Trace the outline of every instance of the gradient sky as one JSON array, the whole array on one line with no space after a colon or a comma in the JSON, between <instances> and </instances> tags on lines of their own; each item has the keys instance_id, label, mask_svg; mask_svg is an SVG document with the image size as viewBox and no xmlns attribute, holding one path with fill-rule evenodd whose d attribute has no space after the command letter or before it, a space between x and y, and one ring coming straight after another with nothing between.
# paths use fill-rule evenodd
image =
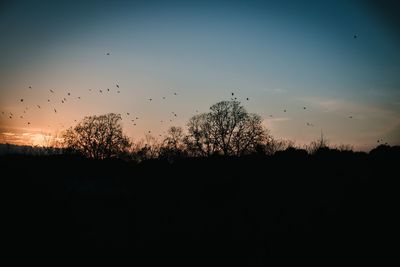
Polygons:
<instances>
[{"instance_id":1,"label":"gradient sky","mask_svg":"<svg viewBox=\"0 0 400 267\"><path fill-rule=\"evenodd\" d=\"M172 125L183 126L196 111L207 112L210 105L222 100L229 100L233 91L248 111L260 114L264 119L265 125L275 137L294 140L299 146L319 137L322 131L331 144L352 144L357 149L365 150L377 145L378 138L393 145L400 144L400 33L399 6L393 1L137 1L2 1L0 5L0 142L40 144L42 135L58 134L85 116L113 112L122 114L124 130L134 140L141 139L149 130L155 136L162 134ZM139 116L134 127L132 120ZM62 105L64 96L68 100Z\"/></svg>"}]
</instances>

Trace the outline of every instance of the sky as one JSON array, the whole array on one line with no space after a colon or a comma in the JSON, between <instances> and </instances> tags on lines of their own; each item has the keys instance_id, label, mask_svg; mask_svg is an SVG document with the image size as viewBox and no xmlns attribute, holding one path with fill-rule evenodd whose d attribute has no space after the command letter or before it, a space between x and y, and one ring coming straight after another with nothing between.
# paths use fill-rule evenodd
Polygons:
<instances>
[{"instance_id":1,"label":"sky","mask_svg":"<svg viewBox=\"0 0 400 267\"><path fill-rule=\"evenodd\" d=\"M150 133L156 137L164 134L170 126L185 126L190 117L198 113L207 112L212 104L224 100L230 100L232 91L248 112L262 115L265 125L274 137L293 140L300 146L320 137L321 133L333 144L349 144L360 150L367 150L381 143L400 145L400 32L399 5L394 1L155 1L10 1L0 3L0 143L43 145L50 136L60 136L62 132L86 116L112 112L122 114L124 131L135 142Z\"/></svg>"}]
</instances>

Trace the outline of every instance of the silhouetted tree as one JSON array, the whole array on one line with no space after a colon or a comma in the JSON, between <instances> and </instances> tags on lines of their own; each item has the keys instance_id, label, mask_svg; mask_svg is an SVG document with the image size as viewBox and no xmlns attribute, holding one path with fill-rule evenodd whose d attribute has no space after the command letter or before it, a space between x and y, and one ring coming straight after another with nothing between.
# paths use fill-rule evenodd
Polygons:
<instances>
[{"instance_id":1,"label":"silhouetted tree","mask_svg":"<svg viewBox=\"0 0 400 267\"><path fill-rule=\"evenodd\" d=\"M153 136L149 134L146 134L144 139L142 139L137 142L133 143L131 154L132 159L138 162L145 160L151 159L155 159L159 157L162 144Z\"/></svg>"},{"instance_id":2,"label":"silhouetted tree","mask_svg":"<svg viewBox=\"0 0 400 267\"><path fill-rule=\"evenodd\" d=\"M242 155L254 151L257 145L264 142L268 136L268 132L262 125L262 120L260 116L256 114L249 114L245 109L238 101L221 101L210 107L210 112L208 113L197 115L191 118L188 124L188 134L186 141L189 150L204 156L216 153L221 153L225 155Z\"/></svg>"},{"instance_id":3,"label":"silhouetted tree","mask_svg":"<svg viewBox=\"0 0 400 267\"><path fill-rule=\"evenodd\" d=\"M309 154L313 154L317 153L318 150L325 150L329 148L329 144L328 140L324 137L323 133L321 131L321 135L320 138L311 142L310 145L307 146L306 149L307 150Z\"/></svg>"},{"instance_id":4,"label":"silhouetted tree","mask_svg":"<svg viewBox=\"0 0 400 267\"><path fill-rule=\"evenodd\" d=\"M168 129L168 134L164 139L162 147L160 149L160 157L162 158L166 158L169 160L173 160L173 158L180 157L186 155L185 151L186 152L184 140L185 136L181 127L178 127L173 126Z\"/></svg>"},{"instance_id":5,"label":"silhouetted tree","mask_svg":"<svg viewBox=\"0 0 400 267\"><path fill-rule=\"evenodd\" d=\"M124 135L122 129L120 122L122 118L120 114L109 113L104 115L96 116L87 116L73 128L68 129L63 135L66 148L79 153L90 158L101 159L115 157L126 151L131 145L129 138Z\"/></svg>"},{"instance_id":6,"label":"silhouetted tree","mask_svg":"<svg viewBox=\"0 0 400 267\"><path fill-rule=\"evenodd\" d=\"M185 138L185 142L188 152L194 156L209 156L215 152L216 148L215 144L212 137L211 128L209 122L209 113L203 113L205 114L196 115L192 117L189 121L187 125L189 134Z\"/></svg>"}]
</instances>

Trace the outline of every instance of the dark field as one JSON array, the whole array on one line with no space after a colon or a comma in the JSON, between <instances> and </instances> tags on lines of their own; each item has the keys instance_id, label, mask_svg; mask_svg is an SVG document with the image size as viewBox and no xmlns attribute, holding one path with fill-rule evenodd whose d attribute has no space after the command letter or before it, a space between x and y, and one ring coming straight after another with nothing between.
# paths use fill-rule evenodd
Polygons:
<instances>
[{"instance_id":1,"label":"dark field","mask_svg":"<svg viewBox=\"0 0 400 267\"><path fill-rule=\"evenodd\" d=\"M116 160L95 161L71 156L4 156L0 158L0 165L2 170L4 205L2 220L4 224L6 249L24 256L29 252L45 258L54 253L70 258L89 251L115 251L129 256L131 262L145 261L149 265L173 263L215 265L239 264L244 266L261 265L274 261L300 260L329 262L347 259L355 261L386 258L392 253L389 245L395 224L393 219L398 211L395 201L396 189L395 184L399 154L398 147L381 147L368 154L362 153L326 151L310 156L299 151L281 152L272 157L262 157L177 159L172 163L160 160L148 161L139 164Z\"/></svg>"}]
</instances>

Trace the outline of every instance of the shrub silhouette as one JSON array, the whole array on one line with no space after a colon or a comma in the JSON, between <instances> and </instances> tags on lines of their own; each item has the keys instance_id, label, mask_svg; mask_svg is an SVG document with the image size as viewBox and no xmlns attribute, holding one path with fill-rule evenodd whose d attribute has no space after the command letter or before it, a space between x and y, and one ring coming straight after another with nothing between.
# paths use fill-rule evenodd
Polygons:
<instances>
[{"instance_id":1,"label":"shrub silhouette","mask_svg":"<svg viewBox=\"0 0 400 267\"><path fill-rule=\"evenodd\" d=\"M87 116L73 128L68 129L63 135L66 148L71 151L81 154L89 158L100 159L115 157L125 152L131 145L129 138L123 134L120 122L122 118L120 114L109 113L104 115L96 116Z\"/></svg>"}]
</instances>

